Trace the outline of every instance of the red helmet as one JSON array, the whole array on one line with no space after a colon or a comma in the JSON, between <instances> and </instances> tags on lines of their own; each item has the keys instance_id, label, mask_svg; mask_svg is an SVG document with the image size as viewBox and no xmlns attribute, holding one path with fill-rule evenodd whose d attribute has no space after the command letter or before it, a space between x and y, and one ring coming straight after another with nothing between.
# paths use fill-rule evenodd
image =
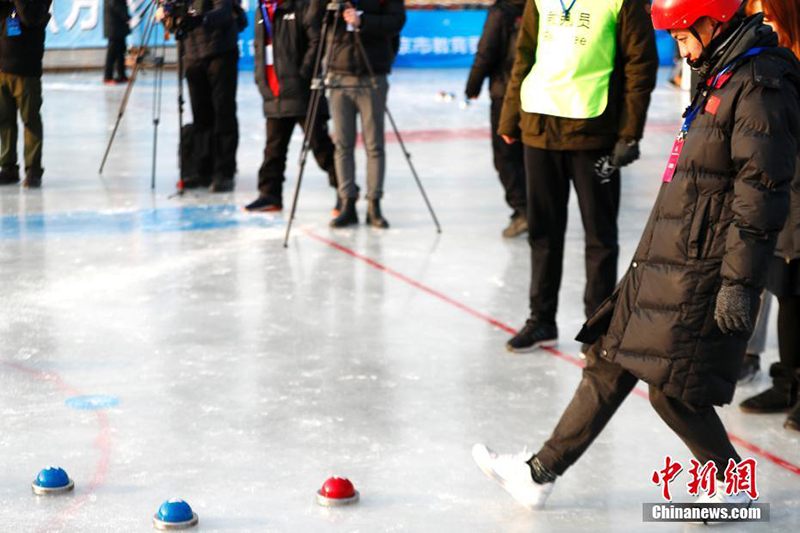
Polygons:
<instances>
[{"instance_id":1,"label":"red helmet","mask_svg":"<svg viewBox=\"0 0 800 533\"><path fill-rule=\"evenodd\" d=\"M654 28L658 30L669 30L688 29L699 19L703 17L709 17L720 22L726 22L730 20L742 5L743 0L654 0L652 5L651 12Z\"/></svg>"}]
</instances>

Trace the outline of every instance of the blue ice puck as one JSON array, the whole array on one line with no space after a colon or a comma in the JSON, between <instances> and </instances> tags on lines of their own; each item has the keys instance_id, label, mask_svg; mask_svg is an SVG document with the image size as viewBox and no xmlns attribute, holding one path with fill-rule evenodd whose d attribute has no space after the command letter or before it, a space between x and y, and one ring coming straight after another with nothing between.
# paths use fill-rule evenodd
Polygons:
<instances>
[{"instance_id":1,"label":"blue ice puck","mask_svg":"<svg viewBox=\"0 0 800 533\"><path fill-rule=\"evenodd\" d=\"M180 499L170 499L162 504L157 513L153 518L153 522L156 529L165 530L174 530L185 529L193 526L198 523L198 516L193 511L187 502Z\"/></svg>"},{"instance_id":2,"label":"blue ice puck","mask_svg":"<svg viewBox=\"0 0 800 533\"><path fill-rule=\"evenodd\" d=\"M52 494L56 494L70 491L74 488L74 484L65 471L59 467L49 466L39 472L38 476L32 483L32 489L34 493L39 495Z\"/></svg>"}]
</instances>

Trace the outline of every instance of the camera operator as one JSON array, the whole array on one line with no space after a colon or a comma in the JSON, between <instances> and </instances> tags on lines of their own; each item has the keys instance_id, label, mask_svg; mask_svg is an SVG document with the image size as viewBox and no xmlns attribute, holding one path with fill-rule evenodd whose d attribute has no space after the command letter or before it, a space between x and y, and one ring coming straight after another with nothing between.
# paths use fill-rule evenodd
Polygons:
<instances>
[{"instance_id":1,"label":"camera operator","mask_svg":"<svg viewBox=\"0 0 800 533\"><path fill-rule=\"evenodd\" d=\"M209 192L229 192L233 190L236 167L236 152L238 144L238 124L236 114L236 98L238 67L238 53L237 36L239 29L234 0L195 0L190 5L187 16L183 21L184 54L186 63L185 74L189 89L194 125L192 140L194 147L183 147L194 154L199 154L200 159L193 162L197 172L183 181L183 188L193 188L209 186Z\"/></svg>"},{"instance_id":2,"label":"camera operator","mask_svg":"<svg viewBox=\"0 0 800 533\"><path fill-rule=\"evenodd\" d=\"M388 228L388 222L383 218L380 207L385 173L384 132L384 119L388 86L387 77L396 54L399 34L405 23L406 18L403 0L355 0L342 6L341 15L334 38L327 43L327 53L331 54L329 68L330 106L334 124L335 160L342 208L339 215L331 221L331 226L339 228L358 224L358 219L355 205L358 193L355 181L355 168L354 149L357 135L356 116L361 115L362 133L367 155L367 196L368 204L367 223L378 228ZM314 0L309 15L318 29L321 25L329 0ZM374 84L357 42L359 37L375 75Z\"/></svg>"},{"instance_id":3,"label":"camera operator","mask_svg":"<svg viewBox=\"0 0 800 533\"><path fill-rule=\"evenodd\" d=\"M40 112L42 101L41 78L45 36L45 28L50 18L49 11L51 0L0 0L0 186L19 183L19 170L16 150L18 133L17 124L17 113L18 109L25 131L24 153L26 176L23 187L36 188L41 187L43 129Z\"/></svg>"}]
</instances>

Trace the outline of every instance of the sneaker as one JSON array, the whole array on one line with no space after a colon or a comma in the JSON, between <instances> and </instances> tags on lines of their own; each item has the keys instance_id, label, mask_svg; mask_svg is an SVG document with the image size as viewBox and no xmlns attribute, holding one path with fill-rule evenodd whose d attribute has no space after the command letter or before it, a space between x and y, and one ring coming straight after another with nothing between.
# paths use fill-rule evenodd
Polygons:
<instances>
[{"instance_id":1,"label":"sneaker","mask_svg":"<svg viewBox=\"0 0 800 533\"><path fill-rule=\"evenodd\" d=\"M277 212L282 211L282 201L279 199L272 196L259 196L256 200L245 206L244 210L248 212Z\"/></svg>"},{"instance_id":2,"label":"sneaker","mask_svg":"<svg viewBox=\"0 0 800 533\"><path fill-rule=\"evenodd\" d=\"M528 225L526 217L521 215L515 215L511 220L507 228L506 227L502 233L504 238L513 238L527 233L528 229Z\"/></svg>"},{"instance_id":3,"label":"sneaker","mask_svg":"<svg viewBox=\"0 0 800 533\"><path fill-rule=\"evenodd\" d=\"M494 480L513 497L520 503L531 510L537 510L543 507L554 486L554 482L540 484L534 481L528 462L534 455L524 449L522 453L515 455L499 455L482 444L476 444L472 450L472 457L480 469L489 477Z\"/></svg>"},{"instance_id":4,"label":"sneaker","mask_svg":"<svg viewBox=\"0 0 800 533\"><path fill-rule=\"evenodd\" d=\"M747 493L741 493L734 495L728 495L718 489L714 496L710 496L705 493L697 499L696 503L702 505L736 504L745 508L748 508L754 503ZM705 523L703 524L716 523L720 523L714 520L705 520L702 522L693 522L696 524Z\"/></svg>"},{"instance_id":5,"label":"sneaker","mask_svg":"<svg viewBox=\"0 0 800 533\"><path fill-rule=\"evenodd\" d=\"M27 189L37 189L41 188L42 176L40 175L30 174L32 175L27 175L23 183L23 187Z\"/></svg>"},{"instance_id":6,"label":"sneaker","mask_svg":"<svg viewBox=\"0 0 800 533\"><path fill-rule=\"evenodd\" d=\"M12 168L4 169L0 170L0 185L13 185L19 183L20 179L19 176L19 172L17 168L13 167Z\"/></svg>"},{"instance_id":7,"label":"sneaker","mask_svg":"<svg viewBox=\"0 0 800 533\"><path fill-rule=\"evenodd\" d=\"M126 84L129 82L129 78L127 76L123 76L121 77L115 78L113 81L113 83L118 84Z\"/></svg>"},{"instance_id":8,"label":"sneaker","mask_svg":"<svg viewBox=\"0 0 800 533\"><path fill-rule=\"evenodd\" d=\"M114 79L112 78L105 78L104 77L103 82L105 85L115 85L116 83Z\"/></svg>"},{"instance_id":9,"label":"sneaker","mask_svg":"<svg viewBox=\"0 0 800 533\"><path fill-rule=\"evenodd\" d=\"M226 193L234 191L234 178L215 178L212 182L208 189L209 192L214 193Z\"/></svg>"},{"instance_id":10,"label":"sneaker","mask_svg":"<svg viewBox=\"0 0 800 533\"><path fill-rule=\"evenodd\" d=\"M529 318L522 330L505 344L508 351L515 353L528 353L540 348L556 347L558 343L558 332L557 327L553 324L542 322L534 318Z\"/></svg>"},{"instance_id":11,"label":"sneaker","mask_svg":"<svg viewBox=\"0 0 800 533\"><path fill-rule=\"evenodd\" d=\"M757 354L752 354L748 353L745 356L738 378L738 384L745 384L753 381L760 371L760 356Z\"/></svg>"},{"instance_id":12,"label":"sneaker","mask_svg":"<svg viewBox=\"0 0 800 533\"><path fill-rule=\"evenodd\" d=\"M186 190L199 188L203 188L207 187L211 185L212 181L211 177L206 175L194 175L192 176L188 176L180 182L178 188L182 190Z\"/></svg>"}]
</instances>

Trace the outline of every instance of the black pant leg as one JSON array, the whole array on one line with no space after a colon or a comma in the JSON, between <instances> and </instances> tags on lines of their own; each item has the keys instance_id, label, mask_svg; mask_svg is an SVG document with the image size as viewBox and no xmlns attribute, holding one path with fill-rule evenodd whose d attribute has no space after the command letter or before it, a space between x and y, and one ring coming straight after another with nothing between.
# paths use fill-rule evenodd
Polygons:
<instances>
[{"instance_id":1,"label":"black pant leg","mask_svg":"<svg viewBox=\"0 0 800 533\"><path fill-rule=\"evenodd\" d=\"M585 316L590 316L606 298L611 295L617 282L617 267L619 252L617 223L620 201L620 172L616 172L605 181L600 181L595 172L595 164L600 157L607 155L609 151L579 151L570 153L572 173L585 232L585 262L587 282L584 295Z\"/></svg>"},{"instance_id":2,"label":"black pant leg","mask_svg":"<svg viewBox=\"0 0 800 533\"><path fill-rule=\"evenodd\" d=\"M732 445L725 429L713 406L705 406L701 407L693 406L667 396L655 387L650 386L650 403L662 419L681 439L687 446L700 463L704 464L710 460L714 461L718 471L717 477L722 479L729 460L734 459L737 463L742 460Z\"/></svg>"},{"instance_id":3,"label":"black pant leg","mask_svg":"<svg viewBox=\"0 0 800 533\"><path fill-rule=\"evenodd\" d=\"M236 153L238 146L238 127L236 101L236 95L238 76L238 50L230 53L208 60L208 73L210 82L214 124L213 129L214 178L232 179L236 172Z\"/></svg>"},{"instance_id":4,"label":"black pant leg","mask_svg":"<svg viewBox=\"0 0 800 533\"><path fill-rule=\"evenodd\" d=\"M570 190L570 184L565 152L539 149L527 146L524 149L528 199L527 206L529 228L528 239L531 250L531 274L530 299L531 317L554 324L558 305L558 296L562 277L564 244L567 221L567 208Z\"/></svg>"},{"instance_id":5,"label":"black pant leg","mask_svg":"<svg viewBox=\"0 0 800 533\"><path fill-rule=\"evenodd\" d=\"M587 365L583 371L583 376L573 397L560 419L550 438L537 455L544 466L560 476L571 466L576 462L601 432L618 408L634 388L638 379L618 365L607 361L590 353L587 358Z\"/></svg>"},{"instance_id":6,"label":"black pant leg","mask_svg":"<svg viewBox=\"0 0 800 533\"><path fill-rule=\"evenodd\" d=\"M115 64L118 79L122 79L126 77L125 66L125 56L127 47L125 39L124 37L117 40L116 51L117 54Z\"/></svg>"},{"instance_id":7,"label":"black pant leg","mask_svg":"<svg viewBox=\"0 0 800 533\"><path fill-rule=\"evenodd\" d=\"M258 182L258 187L261 195L281 199L283 186L285 179L285 171L288 148L295 125L298 119L294 117L285 117L281 118L267 118L267 138L264 153L264 160L259 171Z\"/></svg>"},{"instance_id":8,"label":"black pant leg","mask_svg":"<svg viewBox=\"0 0 800 533\"><path fill-rule=\"evenodd\" d=\"M200 176L211 176L214 171L213 136L214 126L214 112L211 85L207 71L207 61L199 60L186 63L185 74L189 92L193 118L193 145L189 151L197 158L195 167Z\"/></svg>"},{"instance_id":9,"label":"black pant leg","mask_svg":"<svg viewBox=\"0 0 800 533\"><path fill-rule=\"evenodd\" d=\"M120 40L122 45L122 50L123 72L124 74L124 61L125 39L113 38L108 39L104 75L104 79L114 79L114 70L118 67L120 54Z\"/></svg>"},{"instance_id":10,"label":"black pant leg","mask_svg":"<svg viewBox=\"0 0 800 533\"><path fill-rule=\"evenodd\" d=\"M327 118L326 116L318 116L312 133L310 139L310 146L319 167L328 174L330 186L334 188L338 187L335 169L335 147L329 133Z\"/></svg>"},{"instance_id":11,"label":"black pant leg","mask_svg":"<svg viewBox=\"0 0 800 533\"><path fill-rule=\"evenodd\" d=\"M800 295L792 295L785 297L779 298L778 327L778 335L780 363L786 367L800 372L800 326Z\"/></svg>"},{"instance_id":12,"label":"black pant leg","mask_svg":"<svg viewBox=\"0 0 800 533\"><path fill-rule=\"evenodd\" d=\"M522 143L518 142L508 145L497 132L503 103L503 99L492 99L490 115L492 134L493 162L505 191L505 198L508 205L518 214L523 216L527 216L527 201L524 151Z\"/></svg>"}]
</instances>

